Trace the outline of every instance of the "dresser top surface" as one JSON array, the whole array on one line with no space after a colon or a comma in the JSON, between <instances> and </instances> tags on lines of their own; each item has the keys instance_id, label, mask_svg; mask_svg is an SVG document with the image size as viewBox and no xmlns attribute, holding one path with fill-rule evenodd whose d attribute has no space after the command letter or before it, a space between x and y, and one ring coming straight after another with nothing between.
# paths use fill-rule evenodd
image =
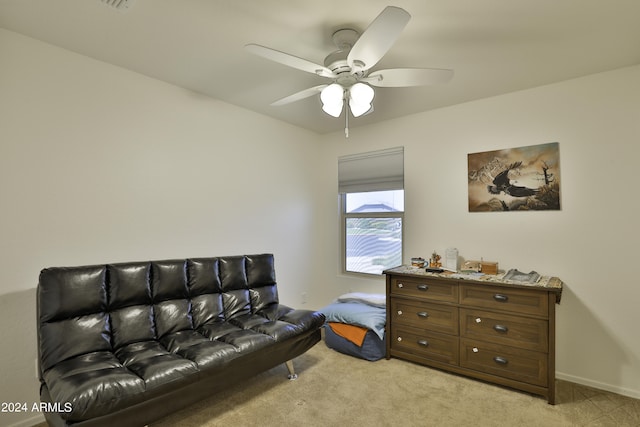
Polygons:
<instances>
[{"instance_id":1,"label":"dresser top surface","mask_svg":"<svg viewBox=\"0 0 640 427\"><path fill-rule=\"evenodd\" d=\"M461 273L446 272L438 273L428 272L423 268L406 265L400 266L385 270L382 274L394 274L424 277L448 279L466 281L477 283L498 285L514 287L535 288L552 292L557 293L557 303L560 299L560 295L562 291L563 283L559 278L550 276L540 276L539 280L534 283L504 279L505 273L501 273L496 275L484 275Z\"/></svg>"}]
</instances>

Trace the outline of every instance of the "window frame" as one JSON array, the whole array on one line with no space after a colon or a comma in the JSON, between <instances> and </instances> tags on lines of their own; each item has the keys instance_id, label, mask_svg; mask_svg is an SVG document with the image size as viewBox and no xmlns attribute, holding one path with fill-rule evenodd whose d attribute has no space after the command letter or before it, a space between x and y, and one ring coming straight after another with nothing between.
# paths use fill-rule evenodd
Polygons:
<instances>
[{"instance_id":1,"label":"window frame","mask_svg":"<svg viewBox=\"0 0 640 427\"><path fill-rule=\"evenodd\" d=\"M405 230L405 222L404 217L405 211L376 212L346 213L346 198L348 193L339 193L339 199L340 221L341 272L345 275L367 278L381 277L384 273L369 273L347 270L347 251L346 246L347 220L351 218L399 218L401 221L401 236L400 255L401 263L404 258Z\"/></svg>"}]
</instances>

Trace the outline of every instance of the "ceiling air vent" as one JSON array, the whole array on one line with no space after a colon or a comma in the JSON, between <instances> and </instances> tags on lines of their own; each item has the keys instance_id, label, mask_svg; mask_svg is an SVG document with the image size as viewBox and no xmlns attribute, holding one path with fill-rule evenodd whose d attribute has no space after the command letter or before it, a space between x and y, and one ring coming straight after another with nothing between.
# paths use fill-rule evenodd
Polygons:
<instances>
[{"instance_id":1,"label":"ceiling air vent","mask_svg":"<svg viewBox=\"0 0 640 427\"><path fill-rule=\"evenodd\" d=\"M101 2L109 6L119 10L121 11L125 11L130 8L135 1L136 0L101 0Z\"/></svg>"}]
</instances>

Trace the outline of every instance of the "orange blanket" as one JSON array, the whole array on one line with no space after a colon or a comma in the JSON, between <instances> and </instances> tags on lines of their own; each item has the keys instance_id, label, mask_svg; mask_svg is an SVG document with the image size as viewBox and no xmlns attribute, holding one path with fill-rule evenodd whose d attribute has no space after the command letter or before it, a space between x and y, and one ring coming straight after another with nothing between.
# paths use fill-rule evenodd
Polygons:
<instances>
[{"instance_id":1,"label":"orange blanket","mask_svg":"<svg viewBox=\"0 0 640 427\"><path fill-rule=\"evenodd\" d=\"M330 326L334 333L348 340L358 346L361 347L368 329L363 327L348 324L333 322L328 322L329 326Z\"/></svg>"}]
</instances>

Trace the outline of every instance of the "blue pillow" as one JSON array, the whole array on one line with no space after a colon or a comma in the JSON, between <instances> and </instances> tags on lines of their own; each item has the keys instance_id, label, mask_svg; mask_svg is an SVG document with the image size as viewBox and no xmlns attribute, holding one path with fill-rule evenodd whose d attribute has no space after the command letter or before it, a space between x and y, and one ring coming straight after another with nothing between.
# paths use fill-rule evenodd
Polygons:
<instances>
[{"instance_id":1,"label":"blue pillow","mask_svg":"<svg viewBox=\"0 0 640 427\"><path fill-rule=\"evenodd\" d=\"M361 293L355 292L341 295L335 302L357 302L381 308L386 308L386 294L379 294Z\"/></svg>"},{"instance_id":2,"label":"blue pillow","mask_svg":"<svg viewBox=\"0 0 640 427\"><path fill-rule=\"evenodd\" d=\"M326 316L326 322L335 322L349 324L363 327L371 330L375 332L382 341L384 339L384 335L386 320L386 309L359 303L349 302L337 302L329 305L319 310Z\"/></svg>"}]
</instances>

